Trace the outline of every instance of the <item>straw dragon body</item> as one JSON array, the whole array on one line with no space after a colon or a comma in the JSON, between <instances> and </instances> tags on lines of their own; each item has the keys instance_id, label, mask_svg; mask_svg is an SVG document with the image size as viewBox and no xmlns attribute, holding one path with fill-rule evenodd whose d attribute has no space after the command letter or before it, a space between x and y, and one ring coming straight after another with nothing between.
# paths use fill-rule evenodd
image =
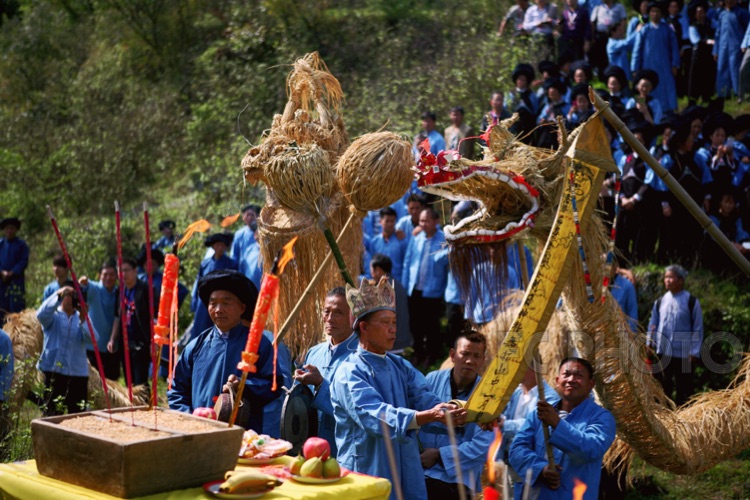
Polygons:
<instances>
[{"instance_id":1,"label":"straw dragon body","mask_svg":"<svg viewBox=\"0 0 750 500\"><path fill-rule=\"evenodd\" d=\"M422 170L421 189L457 200L466 199L478 202L480 208L476 214L444 228L453 257L460 265L452 266L459 282L477 278L467 272L466 257L483 253L483 247L501 247L523 239L537 242L544 250L534 278L547 277L563 284L564 309L570 332L581 332L564 339L565 346L557 352L558 359L545 358L548 368L575 347L595 363L598 398L616 417L618 437L606 460L611 465L630 461L636 453L649 464L677 474L695 474L731 457L750 446L750 406L746 404L750 391L750 384L744 380L750 365L744 364L737 379L727 390L702 395L676 411L644 364L644 336L631 331L617 303L601 285L606 265L599 257L608 251L608 239L603 225L593 211L581 212L582 245L593 287L587 290L581 256L575 251L570 259L560 258L558 267L550 265L550 255L569 251L575 233L559 231L554 212L565 200L564 186L569 160L564 156L586 158L587 152L576 147L571 138L562 138L560 151L536 150L514 140L503 126L491 129L488 158L480 163L448 158L440 165ZM530 298L555 303L558 299L554 292L538 293L533 279L519 314L499 350L498 364L487 369L483 379L495 376L501 382L503 372L513 371L509 355L518 347L520 337L513 337L514 327L529 316L526 304ZM511 392L518 382L494 385L497 393ZM559 341L560 332L547 331L541 343ZM545 331L549 316L538 323L539 331ZM476 408L484 408L489 401L485 401ZM494 255L506 255L496 249ZM515 380L506 376L505 382Z\"/></svg>"}]
</instances>

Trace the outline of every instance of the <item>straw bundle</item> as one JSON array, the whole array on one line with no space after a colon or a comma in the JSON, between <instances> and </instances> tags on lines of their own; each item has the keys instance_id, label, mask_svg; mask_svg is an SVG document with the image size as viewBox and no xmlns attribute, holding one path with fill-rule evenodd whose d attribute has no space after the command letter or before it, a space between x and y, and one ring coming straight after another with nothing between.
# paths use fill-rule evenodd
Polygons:
<instances>
[{"instance_id":1,"label":"straw bundle","mask_svg":"<svg viewBox=\"0 0 750 500\"><path fill-rule=\"evenodd\" d=\"M351 203L360 211L376 210L390 205L402 197L415 177L411 169L414 163L410 143L392 132L378 132L364 135L353 142L339 159L337 169L338 179L344 193Z\"/></svg>"},{"instance_id":2,"label":"straw bundle","mask_svg":"<svg viewBox=\"0 0 750 500\"><path fill-rule=\"evenodd\" d=\"M14 375L11 390L10 410L11 414L20 410L23 405L28 393L35 387L43 384L43 377L40 371L36 369L36 363L41 352L43 344L43 334L41 325L36 317L36 311L32 309L27 309L19 313L10 314L6 316L6 321L3 328L9 336L13 345L13 352L15 363Z\"/></svg>"},{"instance_id":3,"label":"straw bundle","mask_svg":"<svg viewBox=\"0 0 750 500\"><path fill-rule=\"evenodd\" d=\"M314 143L309 145L291 145L282 152L270 158L265 170L266 182L273 187L275 195L282 204L290 209L313 214L317 213L332 195L336 186L333 170L324 151Z\"/></svg>"},{"instance_id":4,"label":"straw bundle","mask_svg":"<svg viewBox=\"0 0 750 500\"><path fill-rule=\"evenodd\" d=\"M105 409L108 407L106 398L103 390L100 376L98 370L89 364L88 367L88 381L87 388L90 407L94 409ZM130 406L127 389L117 382L111 380L107 380L108 392L109 400L111 408L126 407ZM137 406L148 405L149 401L149 387L145 384L133 386L133 405Z\"/></svg>"},{"instance_id":5,"label":"straw bundle","mask_svg":"<svg viewBox=\"0 0 750 500\"><path fill-rule=\"evenodd\" d=\"M265 268L268 272L278 250L294 236L299 236L295 246L295 259L286 269L282 277L279 301L279 312L280 324L289 314L301 293L326 257L328 244L318 225L317 218L309 214L291 210L275 201L273 194L269 193L267 205L263 209L259 218L257 235ZM327 291L334 287L344 285L341 276L332 267L312 293L285 338L285 343L295 355L322 340L322 307ZM361 267L362 241L361 231L346 231L339 245L349 270L358 274ZM342 193L336 193L332 198L324 215L335 235L339 234L350 214ZM361 220L352 221L352 226L357 227ZM267 328L274 329L270 322Z\"/></svg>"}]
</instances>

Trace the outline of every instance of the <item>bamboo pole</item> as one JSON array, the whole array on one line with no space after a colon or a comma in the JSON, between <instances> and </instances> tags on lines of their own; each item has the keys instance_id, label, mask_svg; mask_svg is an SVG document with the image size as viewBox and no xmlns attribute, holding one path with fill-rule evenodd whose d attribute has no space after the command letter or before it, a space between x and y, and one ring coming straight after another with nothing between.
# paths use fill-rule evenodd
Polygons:
<instances>
[{"instance_id":1,"label":"bamboo pole","mask_svg":"<svg viewBox=\"0 0 750 500\"><path fill-rule=\"evenodd\" d=\"M691 214L725 252L746 275L750 277L750 262L734 247L732 243L720 230L677 181L648 151L610 108L608 104L589 86L589 97L591 101L602 113L604 117L633 149L664 182L681 203L686 207Z\"/></svg>"}]
</instances>

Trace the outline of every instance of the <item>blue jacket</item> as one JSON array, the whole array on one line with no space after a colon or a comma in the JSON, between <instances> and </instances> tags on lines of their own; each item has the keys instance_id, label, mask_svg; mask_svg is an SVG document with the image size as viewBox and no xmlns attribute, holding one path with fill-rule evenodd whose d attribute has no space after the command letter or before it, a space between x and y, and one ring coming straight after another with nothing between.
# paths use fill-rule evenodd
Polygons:
<instances>
[{"instance_id":1,"label":"blue jacket","mask_svg":"<svg viewBox=\"0 0 750 500\"><path fill-rule=\"evenodd\" d=\"M651 69L658 74L659 82L650 95L658 100L664 112L677 109L677 101L675 89L675 81L671 70L680 66L679 51L679 44L674 32L663 20L657 27L649 22L639 31L636 37L631 60L631 70L636 73L642 69Z\"/></svg>"},{"instance_id":2,"label":"blue jacket","mask_svg":"<svg viewBox=\"0 0 750 500\"><path fill-rule=\"evenodd\" d=\"M57 280L54 280L45 286L43 293L42 301L46 300L47 298L57 292L60 288L60 286Z\"/></svg>"},{"instance_id":3,"label":"blue jacket","mask_svg":"<svg viewBox=\"0 0 750 500\"><path fill-rule=\"evenodd\" d=\"M312 406L318 410L318 436L327 440L331 448L331 456L336 457L337 453L335 434L335 422L333 406L331 402L331 394L330 387L339 366L351 353L356 352L359 345L359 336L353 333L350 337L338 345L332 350L330 340L316 345L309 350L305 359L305 365L309 364L315 366L322 375L323 380L317 391L313 400Z\"/></svg>"},{"instance_id":4,"label":"blue jacket","mask_svg":"<svg viewBox=\"0 0 750 500\"><path fill-rule=\"evenodd\" d=\"M536 411L536 406L539 398L538 394L538 386L533 387L529 392L530 396L530 402L524 418L514 419L523 391L520 385L514 391L502 414L504 418L502 432L501 457L507 458L511 443L529 416ZM544 392L546 401L553 405L558 403L560 398L558 393L544 381Z\"/></svg>"},{"instance_id":5,"label":"blue jacket","mask_svg":"<svg viewBox=\"0 0 750 500\"><path fill-rule=\"evenodd\" d=\"M0 311L0 318L1 320L5 312L21 312L25 307L25 285L24 272L28 264L29 256L29 249L24 240L17 238L10 240L4 238L0 238L0 270L12 271L13 275L9 283L0 282Z\"/></svg>"},{"instance_id":6,"label":"blue jacket","mask_svg":"<svg viewBox=\"0 0 750 500\"><path fill-rule=\"evenodd\" d=\"M550 439L556 464L561 465L561 484L558 489L552 490L543 485L540 479L541 470L548 464L546 455L542 424L538 418L536 409L528 418L512 443L510 450L510 465L524 478L528 468L532 470L531 485L540 488L539 500L552 499L568 500L572 497L573 479L577 478L587 485L583 500L594 500L598 498L602 459L614 440L616 430L615 421L610 412L600 406L591 398L585 398L566 418L561 420L555 429L550 428ZM520 500L524 488L522 483L516 483L515 498Z\"/></svg>"},{"instance_id":7,"label":"blue jacket","mask_svg":"<svg viewBox=\"0 0 750 500\"><path fill-rule=\"evenodd\" d=\"M203 304L198 295L198 284L201 278L213 271L225 269L238 270L238 265L236 260L224 254L219 260L212 257L207 258L202 261L192 290L191 311L195 312L193 330L196 335L212 327L213 323L210 319L206 305Z\"/></svg>"},{"instance_id":8,"label":"blue jacket","mask_svg":"<svg viewBox=\"0 0 750 500\"><path fill-rule=\"evenodd\" d=\"M638 306L635 288L629 280L618 273L613 280L610 288L610 292L612 296L617 302L625 315L627 316L629 325L632 331L638 332Z\"/></svg>"},{"instance_id":9,"label":"blue jacket","mask_svg":"<svg viewBox=\"0 0 750 500\"><path fill-rule=\"evenodd\" d=\"M432 392L424 376L407 361L397 355L388 354L381 356L366 351L360 346L336 371L331 389L331 397L336 423L336 440L339 464L350 470L393 480L386 450L381 422L387 425L404 498L422 500L427 498L424 473L420 465L420 453L415 420L417 411L430 409L442 401ZM390 496L392 500L396 498L394 488Z\"/></svg>"},{"instance_id":10,"label":"blue jacket","mask_svg":"<svg viewBox=\"0 0 750 500\"><path fill-rule=\"evenodd\" d=\"M703 339L703 321L700 303L697 299L691 313L689 305L690 292L682 290L675 295L668 291L654 303L648 329L658 354L665 354L675 358L700 357L701 346Z\"/></svg>"},{"instance_id":11,"label":"blue jacket","mask_svg":"<svg viewBox=\"0 0 750 500\"><path fill-rule=\"evenodd\" d=\"M740 49L743 43L743 37L750 21L750 14L747 9L738 5L730 10L722 9L718 16L715 35L715 42L712 55L717 56L717 70L716 89L718 97L727 97L732 93L739 96L739 70L743 55Z\"/></svg>"},{"instance_id":12,"label":"blue jacket","mask_svg":"<svg viewBox=\"0 0 750 500\"><path fill-rule=\"evenodd\" d=\"M86 298L89 316L95 329L100 333L98 344L98 350L101 352L107 352L107 345L111 336L115 315L116 308L119 298L119 290L117 286L113 287L112 291L108 291L101 282L93 281L89 281L89 285L83 290L86 294ZM89 346L88 349L93 351L93 346Z\"/></svg>"},{"instance_id":13,"label":"blue jacket","mask_svg":"<svg viewBox=\"0 0 750 500\"><path fill-rule=\"evenodd\" d=\"M442 298L447 284L448 262L448 254L442 247L446 241L442 231L438 230L429 241L423 231L409 241L404 260L403 276L401 281L411 297L420 277L419 273L423 252L428 252L426 271L426 277L422 293L424 298Z\"/></svg>"},{"instance_id":14,"label":"blue jacket","mask_svg":"<svg viewBox=\"0 0 750 500\"><path fill-rule=\"evenodd\" d=\"M381 232L370 240L370 255L372 256L378 253L384 254L390 258L392 262L392 267L391 274L399 280L403 277L403 266L406 249L408 245L408 240L406 237L400 241L394 233L387 241L385 238ZM369 265L366 271L369 271Z\"/></svg>"},{"instance_id":15,"label":"blue jacket","mask_svg":"<svg viewBox=\"0 0 750 500\"><path fill-rule=\"evenodd\" d=\"M425 476L449 483L458 483L457 468L461 468L463 484L475 491L479 492L481 474L487 455L489 447L494 437L493 432L483 431L475 422L456 429L456 437L459 461L457 465L455 460L446 427L441 424L431 423L421 427L418 436L423 449L436 448L440 451L441 460L430 468L424 471ZM431 388L442 401L452 400L451 383L452 368L430 372L426 379ZM467 400L480 378L478 376L475 383L464 392L456 394L456 399Z\"/></svg>"},{"instance_id":16,"label":"blue jacket","mask_svg":"<svg viewBox=\"0 0 750 500\"><path fill-rule=\"evenodd\" d=\"M170 409L191 413L197 407L214 407L214 398L222 393L222 389L231 373L241 378L241 372L237 367L247 340L248 328L240 323L224 335L214 326L193 338L184 349L176 365L173 385L167 394ZM267 424L280 430L280 414L275 414L275 422L265 423L263 408L282 394L283 377L279 366L277 370L277 390L272 392L273 370L273 348L268 336L264 334L259 345L259 358L256 363L257 373L249 373L243 396L251 401L251 414L249 427L255 430L264 429Z\"/></svg>"},{"instance_id":17,"label":"blue jacket","mask_svg":"<svg viewBox=\"0 0 750 500\"><path fill-rule=\"evenodd\" d=\"M255 235L252 229L248 226L244 226L235 232L232 242L231 251L231 257L238 261L242 258L246 249L250 246L256 243Z\"/></svg>"},{"instance_id":18,"label":"blue jacket","mask_svg":"<svg viewBox=\"0 0 750 500\"><path fill-rule=\"evenodd\" d=\"M82 377L88 377L88 361L86 353L87 346L92 346L91 337L87 327L82 324L77 310L73 315L69 316L58 307L61 303L59 295L55 294L46 299L37 311L37 318L42 325L44 338L42 352L36 367L43 372L52 372L64 375ZM94 335L98 342L99 336L95 330Z\"/></svg>"},{"instance_id":19,"label":"blue jacket","mask_svg":"<svg viewBox=\"0 0 750 500\"><path fill-rule=\"evenodd\" d=\"M14 358L12 348L12 343L10 338L6 332L0 329L0 403L6 400L10 390L13 378L14 370Z\"/></svg>"}]
</instances>

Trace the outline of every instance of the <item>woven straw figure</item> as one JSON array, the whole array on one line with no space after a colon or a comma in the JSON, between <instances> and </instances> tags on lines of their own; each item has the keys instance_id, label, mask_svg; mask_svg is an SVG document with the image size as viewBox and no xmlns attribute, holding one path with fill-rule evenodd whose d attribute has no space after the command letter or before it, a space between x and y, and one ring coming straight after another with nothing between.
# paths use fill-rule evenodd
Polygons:
<instances>
[{"instance_id":1,"label":"woven straw figure","mask_svg":"<svg viewBox=\"0 0 750 500\"><path fill-rule=\"evenodd\" d=\"M266 203L258 219L258 239L267 271L279 249L293 236L299 237L295 247L295 261L284 275L279 298L279 318L286 319L330 249L324 231L339 236L349 217L354 217L349 226L357 229L366 210L387 206L402 197L413 177L410 145L394 134L383 132L365 135L350 146L340 111L343 94L339 83L315 52L296 61L287 80L288 101L283 114L273 117L271 129L259 145L251 148L241 162L247 182L264 182L267 188ZM288 331L284 341L296 356L322 339L322 304L328 289L344 284L339 274L332 267L314 287ZM350 275L357 275L361 272L362 232L354 229L340 236L338 245Z\"/></svg>"}]
</instances>

